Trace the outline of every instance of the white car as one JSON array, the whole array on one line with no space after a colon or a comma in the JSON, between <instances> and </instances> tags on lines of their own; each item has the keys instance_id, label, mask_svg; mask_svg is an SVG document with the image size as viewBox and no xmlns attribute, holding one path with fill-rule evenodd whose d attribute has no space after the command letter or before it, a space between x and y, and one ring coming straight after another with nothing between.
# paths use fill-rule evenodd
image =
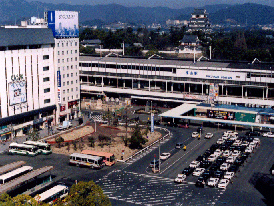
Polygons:
<instances>
[{"instance_id":1,"label":"white car","mask_svg":"<svg viewBox=\"0 0 274 206\"><path fill-rule=\"evenodd\" d=\"M189 166L191 168L195 168L199 167L200 163L199 161L192 161Z\"/></svg>"},{"instance_id":2,"label":"white car","mask_svg":"<svg viewBox=\"0 0 274 206\"><path fill-rule=\"evenodd\" d=\"M160 160L164 160L168 159L171 155L170 153L162 153L160 156Z\"/></svg>"},{"instance_id":3,"label":"white car","mask_svg":"<svg viewBox=\"0 0 274 206\"><path fill-rule=\"evenodd\" d=\"M221 179L218 185L218 188L222 189L226 189L227 185L228 187L229 181L228 179Z\"/></svg>"},{"instance_id":4,"label":"white car","mask_svg":"<svg viewBox=\"0 0 274 206\"><path fill-rule=\"evenodd\" d=\"M232 152L233 151L227 150L225 150L222 155L222 156L227 157L231 156Z\"/></svg>"},{"instance_id":5,"label":"white car","mask_svg":"<svg viewBox=\"0 0 274 206\"><path fill-rule=\"evenodd\" d=\"M229 139L230 136L228 134L224 134L222 137L223 140L225 140Z\"/></svg>"},{"instance_id":6,"label":"white car","mask_svg":"<svg viewBox=\"0 0 274 206\"><path fill-rule=\"evenodd\" d=\"M237 140L232 144L235 146L240 146L242 142L241 140Z\"/></svg>"},{"instance_id":7,"label":"white car","mask_svg":"<svg viewBox=\"0 0 274 206\"><path fill-rule=\"evenodd\" d=\"M216 154L214 155L218 156L222 155L222 151L219 149L218 149L212 154Z\"/></svg>"},{"instance_id":8,"label":"white car","mask_svg":"<svg viewBox=\"0 0 274 206\"><path fill-rule=\"evenodd\" d=\"M213 134L211 133L207 133L205 136L206 139L209 139L213 137Z\"/></svg>"},{"instance_id":9,"label":"white car","mask_svg":"<svg viewBox=\"0 0 274 206\"><path fill-rule=\"evenodd\" d=\"M220 138L219 138L216 143L218 144L222 144L226 141L224 139Z\"/></svg>"},{"instance_id":10,"label":"white car","mask_svg":"<svg viewBox=\"0 0 274 206\"><path fill-rule=\"evenodd\" d=\"M184 174L177 174L179 175L175 178L174 182L177 183L184 183L182 182L186 179L186 175Z\"/></svg>"},{"instance_id":11,"label":"white car","mask_svg":"<svg viewBox=\"0 0 274 206\"><path fill-rule=\"evenodd\" d=\"M254 138L253 141L254 143L259 144L260 143L260 139L258 138Z\"/></svg>"},{"instance_id":12,"label":"white car","mask_svg":"<svg viewBox=\"0 0 274 206\"><path fill-rule=\"evenodd\" d=\"M208 186L215 187L217 186L219 179L220 178L210 178L207 183Z\"/></svg>"},{"instance_id":13,"label":"white car","mask_svg":"<svg viewBox=\"0 0 274 206\"><path fill-rule=\"evenodd\" d=\"M274 133L270 132L266 132L268 133L264 133L263 136L266 137L273 138L274 137Z\"/></svg>"},{"instance_id":14,"label":"white car","mask_svg":"<svg viewBox=\"0 0 274 206\"><path fill-rule=\"evenodd\" d=\"M234 156L229 156L226 160L227 163L234 163L236 159L236 157Z\"/></svg>"},{"instance_id":15,"label":"white car","mask_svg":"<svg viewBox=\"0 0 274 206\"><path fill-rule=\"evenodd\" d=\"M230 164L228 163L224 163L220 166L220 170L227 171L230 166Z\"/></svg>"},{"instance_id":16,"label":"white car","mask_svg":"<svg viewBox=\"0 0 274 206\"><path fill-rule=\"evenodd\" d=\"M237 157L242 153L240 151L236 150L234 150L231 155L235 157Z\"/></svg>"},{"instance_id":17,"label":"white car","mask_svg":"<svg viewBox=\"0 0 274 206\"><path fill-rule=\"evenodd\" d=\"M192 175L195 176L199 176L204 173L205 169L206 168L196 168L193 173Z\"/></svg>"},{"instance_id":18,"label":"white car","mask_svg":"<svg viewBox=\"0 0 274 206\"><path fill-rule=\"evenodd\" d=\"M226 172L224 176L225 179L230 179L228 180L232 179L232 177L236 174L233 172Z\"/></svg>"},{"instance_id":19,"label":"white car","mask_svg":"<svg viewBox=\"0 0 274 206\"><path fill-rule=\"evenodd\" d=\"M215 154L211 154L208 158L207 160L211 162L214 162L217 158L218 156Z\"/></svg>"},{"instance_id":20,"label":"white car","mask_svg":"<svg viewBox=\"0 0 274 206\"><path fill-rule=\"evenodd\" d=\"M245 152L250 153L254 152L253 151L253 147L247 147L245 150Z\"/></svg>"},{"instance_id":21,"label":"white car","mask_svg":"<svg viewBox=\"0 0 274 206\"><path fill-rule=\"evenodd\" d=\"M229 139L232 140L237 140L238 138L238 136L234 135L230 135Z\"/></svg>"},{"instance_id":22,"label":"white car","mask_svg":"<svg viewBox=\"0 0 274 206\"><path fill-rule=\"evenodd\" d=\"M238 133L233 131L228 131L224 132L224 135L238 135Z\"/></svg>"},{"instance_id":23,"label":"white car","mask_svg":"<svg viewBox=\"0 0 274 206\"><path fill-rule=\"evenodd\" d=\"M241 146L246 146L246 148L249 144L249 142L245 141L244 140L241 144Z\"/></svg>"},{"instance_id":24,"label":"white car","mask_svg":"<svg viewBox=\"0 0 274 206\"><path fill-rule=\"evenodd\" d=\"M249 147L251 147L256 148L257 144L255 142L251 142L249 145Z\"/></svg>"},{"instance_id":25,"label":"white car","mask_svg":"<svg viewBox=\"0 0 274 206\"><path fill-rule=\"evenodd\" d=\"M192 135L193 138L197 138L200 134L197 132L193 132Z\"/></svg>"}]
</instances>

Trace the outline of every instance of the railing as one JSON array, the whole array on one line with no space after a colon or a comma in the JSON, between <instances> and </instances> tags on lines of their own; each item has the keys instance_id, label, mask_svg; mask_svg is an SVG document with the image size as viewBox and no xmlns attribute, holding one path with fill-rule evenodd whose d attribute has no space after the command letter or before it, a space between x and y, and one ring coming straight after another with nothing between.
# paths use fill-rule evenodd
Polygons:
<instances>
[{"instance_id":1,"label":"railing","mask_svg":"<svg viewBox=\"0 0 274 206\"><path fill-rule=\"evenodd\" d=\"M155 127L155 129L159 128L157 129L164 130L166 132L167 132L169 133L163 136L157 140L153 142L149 145L141 150L135 153L126 159L124 160L118 160L121 162L126 162L132 159L136 156L146 151L151 147L157 143L161 141L170 136L170 137L172 136L169 130L165 128L159 127Z\"/></svg>"}]
</instances>

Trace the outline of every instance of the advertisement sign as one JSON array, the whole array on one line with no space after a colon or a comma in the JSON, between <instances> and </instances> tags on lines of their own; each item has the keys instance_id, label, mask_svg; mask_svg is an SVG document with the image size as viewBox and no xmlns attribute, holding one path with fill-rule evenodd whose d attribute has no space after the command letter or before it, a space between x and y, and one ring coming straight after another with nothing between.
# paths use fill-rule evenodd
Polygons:
<instances>
[{"instance_id":1,"label":"advertisement sign","mask_svg":"<svg viewBox=\"0 0 274 206\"><path fill-rule=\"evenodd\" d=\"M57 88L57 95L58 103L61 103L61 88Z\"/></svg>"},{"instance_id":2,"label":"advertisement sign","mask_svg":"<svg viewBox=\"0 0 274 206\"><path fill-rule=\"evenodd\" d=\"M48 11L48 27L53 30L52 31L55 38L68 37L79 37L79 29L78 16L78 12L70 11Z\"/></svg>"},{"instance_id":3,"label":"advertisement sign","mask_svg":"<svg viewBox=\"0 0 274 206\"><path fill-rule=\"evenodd\" d=\"M60 107L60 111L65 111L65 105L61 105Z\"/></svg>"},{"instance_id":4,"label":"advertisement sign","mask_svg":"<svg viewBox=\"0 0 274 206\"><path fill-rule=\"evenodd\" d=\"M60 71L57 71L57 87L61 87L61 76Z\"/></svg>"},{"instance_id":5,"label":"advertisement sign","mask_svg":"<svg viewBox=\"0 0 274 206\"><path fill-rule=\"evenodd\" d=\"M27 101L26 94L26 81L22 80L23 81L16 81L9 83L9 99L10 105L13 105L23 103Z\"/></svg>"}]
</instances>

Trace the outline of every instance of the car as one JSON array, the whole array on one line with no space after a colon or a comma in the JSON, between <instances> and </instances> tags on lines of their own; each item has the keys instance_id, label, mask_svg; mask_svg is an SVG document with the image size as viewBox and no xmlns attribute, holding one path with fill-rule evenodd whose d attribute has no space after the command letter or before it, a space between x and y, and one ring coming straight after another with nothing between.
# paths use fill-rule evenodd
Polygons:
<instances>
[{"instance_id":1,"label":"car","mask_svg":"<svg viewBox=\"0 0 274 206\"><path fill-rule=\"evenodd\" d=\"M243 142L242 140L241 146L243 146L247 147L249 144L249 142L244 140Z\"/></svg>"},{"instance_id":2,"label":"car","mask_svg":"<svg viewBox=\"0 0 274 206\"><path fill-rule=\"evenodd\" d=\"M225 171L227 171L229 169L230 165L229 163L224 163L220 166L220 170Z\"/></svg>"},{"instance_id":3,"label":"car","mask_svg":"<svg viewBox=\"0 0 274 206\"><path fill-rule=\"evenodd\" d=\"M188 168L185 168L182 172L182 174L186 174L184 175L189 176L194 170L194 168L186 167Z\"/></svg>"},{"instance_id":4,"label":"car","mask_svg":"<svg viewBox=\"0 0 274 206\"><path fill-rule=\"evenodd\" d=\"M206 160L206 157L203 155L199 155L196 159L196 161L202 162L202 161Z\"/></svg>"},{"instance_id":5,"label":"car","mask_svg":"<svg viewBox=\"0 0 274 206\"><path fill-rule=\"evenodd\" d=\"M245 160L249 157L250 153L243 152L241 155L241 158L244 158Z\"/></svg>"},{"instance_id":6,"label":"car","mask_svg":"<svg viewBox=\"0 0 274 206\"><path fill-rule=\"evenodd\" d=\"M253 148L251 147L247 147L244 152L247 153L252 153L253 152Z\"/></svg>"},{"instance_id":7,"label":"car","mask_svg":"<svg viewBox=\"0 0 274 206\"><path fill-rule=\"evenodd\" d=\"M230 145L228 144L222 144L220 147L221 150L224 151L228 149Z\"/></svg>"},{"instance_id":8,"label":"car","mask_svg":"<svg viewBox=\"0 0 274 206\"><path fill-rule=\"evenodd\" d=\"M235 141L236 140L229 139L228 140L227 139L225 143L229 145L232 145Z\"/></svg>"},{"instance_id":9,"label":"car","mask_svg":"<svg viewBox=\"0 0 274 206\"><path fill-rule=\"evenodd\" d=\"M214 171L210 170L208 170L204 171L204 173L202 175L203 177L207 179L213 176L214 175Z\"/></svg>"},{"instance_id":10,"label":"car","mask_svg":"<svg viewBox=\"0 0 274 206\"><path fill-rule=\"evenodd\" d=\"M198 178L198 179L195 184L196 187L204 187L205 183L206 185L207 178L206 178L202 176L201 176L199 177Z\"/></svg>"},{"instance_id":11,"label":"car","mask_svg":"<svg viewBox=\"0 0 274 206\"><path fill-rule=\"evenodd\" d=\"M207 183L208 186L211 187L216 187L218 183L219 179L220 178L210 178Z\"/></svg>"},{"instance_id":12,"label":"car","mask_svg":"<svg viewBox=\"0 0 274 206\"><path fill-rule=\"evenodd\" d=\"M260 136L261 135L260 132L256 131L248 131L248 133L247 131L245 135L248 136Z\"/></svg>"},{"instance_id":13,"label":"car","mask_svg":"<svg viewBox=\"0 0 274 206\"><path fill-rule=\"evenodd\" d=\"M197 132L193 132L192 135L193 138L197 138L200 134Z\"/></svg>"},{"instance_id":14,"label":"car","mask_svg":"<svg viewBox=\"0 0 274 206\"><path fill-rule=\"evenodd\" d=\"M215 154L211 154L207 159L208 161L213 162L217 159L218 156Z\"/></svg>"},{"instance_id":15,"label":"car","mask_svg":"<svg viewBox=\"0 0 274 206\"><path fill-rule=\"evenodd\" d=\"M168 159L171 155L170 153L162 153L160 156L160 160L164 160Z\"/></svg>"},{"instance_id":16,"label":"car","mask_svg":"<svg viewBox=\"0 0 274 206\"><path fill-rule=\"evenodd\" d=\"M188 124L186 123L184 124L178 124L178 127L181 128L187 128L185 129L189 128Z\"/></svg>"},{"instance_id":17,"label":"car","mask_svg":"<svg viewBox=\"0 0 274 206\"><path fill-rule=\"evenodd\" d=\"M211 171L217 171L219 169L220 165L221 164L215 163L213 163L210 168Z\"/></svg>"},{"instance_id":18,"label":"car","mask_svg":"<svg viewBox=\"0 0 274 206\"><path fill-rule=\"evenodd\" d=\"M225 140L221 138L219 138L216 143L221 145L222 144L226 141Z\"/></svg>"},{"instance_id":19,"label":"car","mask_svg":"<svg viewBox=\"0 0 274 206\"><path fill-rule=\"evenodd\" d=\"M240 145L241 146L237 146L236 145L235 150L241 151L239 152L244 152L246 148L246 146Z\"/></svg>"},{"instance_id":20,"label":"car","mask_svg":"<svg viewBox=\"0 0 274 206\"><path fill-rule=\"evenodd\" d=\"M274 133L270 132L266 132L265 134L264 132L262 136L265 137L273 138L274 137Z\"/></svg>"},{"instance_id":21,"label":"car","mask_svg":"<svg viewBox=\"0 0 274 206\"><path fill-rule=\"evenodd\" d=\"M232 178L235 174L235 172L226 172L224 176L225 179L230 179L228 180L232 179Z\"/></svg>"},{"instance_id":22,"label":"car","mask_svg":"<svg viewBox=\"0 0 274 206\"><path fill-rule=\"evenodd\" d=\"M183 183L186 178L186 175L184 174L178 174L174 181L176 183Z\"/></svg>"},{"instance_id":23,"label":"car","mask_svg":"<svg viewBox=\"0 0 274 206\"><path fill-rule=\"evenodd\" d=\"M222 189L226 189L226 187L227 187L229 183L229 179L221 179L218 184L218 188Z\"/></svg>"},{"instance_id":24,"label":"car","mask_svg":"<svg viewBox=\"0 0 274 206\"><path fill-rule=\"evenodd\" d=\"M240 146L242 142L241 140L236 140L232 145L236 146Z\"/></svg>"},{"instance_id":25,"label":"car","mask_svg":"<svg viewBox=\"0 0 274 206\"><path fill-rule=\"evenodd\" d=\"M229 140L237 140L238 138L238 136L236 135L230 135Z\"/></svg>"},{"instance_id":26,"label":"car","mask_svg":"<svg viewBox=\"0 0 274 206\"><path fill-rule=\"evenodd\" d=\"M191 168L195 168L199 167L200 163L199 161L192 161L189 166Z\"/></svg>"},{"instance_id":27,"label":"car","mask_svg":"<svg viewBox=\"0 0 274 206\"><path fill-rule=\"evenodd\" d=\"M179 149L183 148L184 144L185 143L180 142L178 143L176 143L175 148L175 149Z\"/></svg>"},{"instance_id":28,"label":"car","mask_svg":"<svg viewBox=\"0 0 274 206\"><path fill-rule=\"evenodd\" d=\"M236 146L235 145L231 145L229 148L230 151L234 151L236 148Z\"/></svg>"},{"instance_id":29,"label":"car","mask_svg":"<svg viewBox=\"0 0 274 206\"><path fill-rule=\"evenodd\" d=\"M212 154L211 149L210 151L209 149L205 151L203 155L207 158L208 157Z\"/></svg>"},{"instance_id":30,"label":"car","mask_svg":"<svg viewBox=\"0 0 274 206\"><path fill-rule=\"evenodd\" d=\"M245 140L249 142L249 143L253 141L254 139L254 137L250 136L248 138L247 136Z\"/></svg>"},{"instance_id":31,"label":"car","mask_svg":"<svg viewBox=\"0 0 274 206\"><path fill-rule=\"evenodd\" d=\"M238 157L238 159L237 157L234 163L234 164L239 166L243 165L246 159L242 157Z\"/></svg>"},{"instance_id":32,"label":"car","mask_svg":"<svg viewBox=\"0 0 274 206\"><path fill-rule=\"evenodd\" d=\"M209 150L212 152L213 152L221 146L217 144L213 144L210 148Z\"/></svg>"},{"instance_id":33,"label":"car","mask_svg":"<svg viewBox=\"0 0 274 206\"><path fill-rule=\"evenodd\" d=\"M178 127L177 123L173 122L168 122L163 125L165 126L174 127Z\"/></svg>"},{"instance_id":34,"label":"car","mask_svg":"<svg viewBox=\"0 0 274 206\"><path fill-rule=\"evenodd\" d=\"M274 164L273 164L270 169L270 174L273 175L274 175Z\"/></svg>"},{"instance_id":35,"label":"car","mask_svg":"<svg viewBox=\"0 0 274 206\"><path fill-rule=\"evenodd\" d=\"M230 172L232 172L236 173L238 171L239 167L238 165L234 165L230 166L231 167L227 170Z\"/></svg>"},{"instance_id":36,"label":"car","mask_svg":"<svg viewBox=\"0 0 274 206\"><path fill-rule=\"evenodd\" d=\"M204 173L205 169L206 168L196 168L192 174L194 176L199 176Z\"/></svg>"},{"instance_id":37,"label":"car","mask_svg":"<svg viewBox=\"0 0 274 206\"><path fill-rule=\"evenodd\" d=\"M213 134L211 133L207 133L205 136L206 139L211 139L213 136Z\"/></svg>"},{"instance_id":38,"label":"car","mask_svg":"<svg viewBox=\"0 0 274 206\"><path fill-rule=\"evenodd\" d=\"M259 144L260 144L260 139L258 138L254 138L253 141L254 143Z\"/></svg>"},{"instance_id":39,"label":"car","mask_svg":"<svg viewBox=\"0 0 274 206\"><path fill-rule=\"evenodd\" d=\"M238 133L233 131L225 131L223 135L238 135Z\"/></svg>"},{"instance_id":40,"label":"car","mask_svg":"<svg viewBox=\"0 0 274 206\"><path fill-rule=\"evenodd\" d=\"M214 173L214 177L216 178L220 178L219 179L223 177L224 175L224 171L218 170Z\"/></svg>"},{"instance_id":41,"label":"car","mask_svg":"<svg viewBox=\"0 0 274 206\"><path fill-rule=\"evenodd\" d=\"M222 137L223 140L225 140L229 139L230 135L226 134L225 133Z\"/></svg>"},{"instance_id":42,"label":"car","mask_svg":"<svg viewBox=\"0 0 274 206\"><path fill-rule=\"evenodd\" d=\"M155 160L154 158L153 162L152 160L149 166L150 168L159 167L159 160L157 159Z\"/></svg>"},{"instance_id":43,"label":"car","mask_svg":"<svg viewBox=\"0 0 274 206\"><path fill-rule=\"evenodd\" d=\"M208 160L204 160L206 161L201 162L200 167L203 168L209 168L207 167L211 166L212 162L209 162Z\"/></svg>"},{"instance_id":44,"label":"car","mask_svg":"<svg viewBox=\"0 0 274 206\"><path fill-rule=\"evenodd\" d=\"M236 150L234 150L231 155L235 157L237 157L242 153L240 151Z\"/></svg>"},{"instance_id":45,"label":"car","mask_svg":"<svg viewBox=\"0 0 274 206\"><path fill-rule=\"evenodd\" d=\"M222 155L222 156L227 157L229 157L232 153L233 152L229 150L225 150Z\"/></svg>"},{"instance_id":46,"label":"car","mask_svg":"<svg viewBox=\"0 0 274 206\"><path fill-rule=\"evenodd\" d=\"M222 156L220 156L216 159L216 163L220 164L219 165L223 164L226 160L226 158Z\"/></svg>"},{"instance_id":47,"label":"car","mask_svg":"<svg viewBox=\"0 0 274 206\"><path fill-rule=\"evenodd\" d=\"M216 150L216 152L215 150L213 154L217 155L215 156L220 156L222 153L223 152L219 149Z\"/></svg>"},{"instance_id":48,"label":"car","mask_svg":"<svg viewBox=\"0 0 274 206\"><path fill-rule=\"evenodd\" d=\"M226 160L227 163L234 163L236 159L236 157L234 156L229 156Z\"/></svg>"}]
</instances>

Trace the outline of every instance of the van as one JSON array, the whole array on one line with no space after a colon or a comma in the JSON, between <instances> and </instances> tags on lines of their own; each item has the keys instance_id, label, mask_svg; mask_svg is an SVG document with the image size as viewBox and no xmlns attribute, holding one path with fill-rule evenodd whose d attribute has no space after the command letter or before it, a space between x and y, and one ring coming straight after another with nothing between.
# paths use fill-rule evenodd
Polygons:
<instances>
[{"instance_id":1,"label":"van","mask_svg":"<svg viewBox=\"0 0 274 206\"><path fill-rule=\"evenodd\" d=\"M179 149L183 148L184 144L182 143L177 143L175 147L175 149Z\"/></svg>"}]
</instances>

